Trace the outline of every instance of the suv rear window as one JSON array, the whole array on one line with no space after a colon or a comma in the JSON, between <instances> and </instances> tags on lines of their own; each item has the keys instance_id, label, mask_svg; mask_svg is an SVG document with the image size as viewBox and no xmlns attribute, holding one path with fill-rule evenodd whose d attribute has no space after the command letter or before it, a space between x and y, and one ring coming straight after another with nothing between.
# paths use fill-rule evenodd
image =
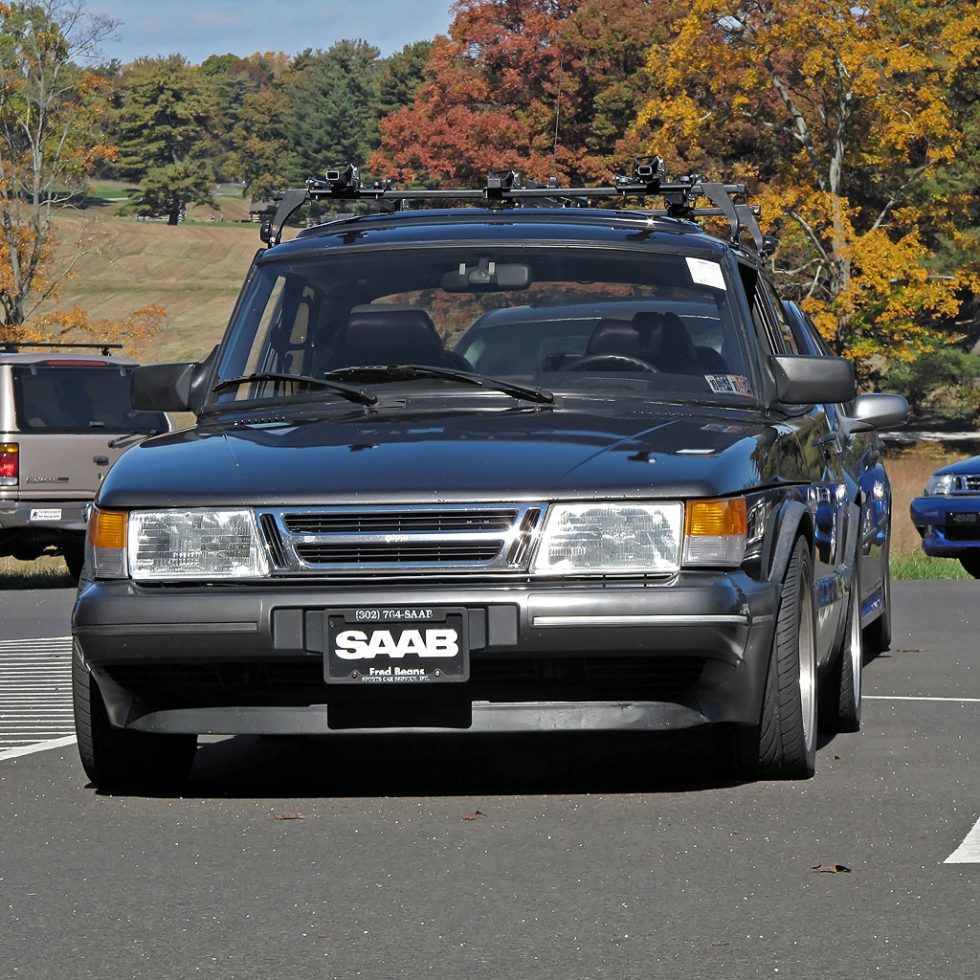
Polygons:
<instances>
[{"instance_id":1,"label":"suv rear window","mask_svg":"<svg viewBox=\"0 0 980 980\"><path fill-rule=\"evenodd\" d=\"M13 367L14 396L19 428L23 431L69 432L87 432L103 430L114 433L146 432L166 429L166 417L162 413L133 410L130 401L130 384L131 366L76 364L38 363Z\"/></svg>"}]
</instances>

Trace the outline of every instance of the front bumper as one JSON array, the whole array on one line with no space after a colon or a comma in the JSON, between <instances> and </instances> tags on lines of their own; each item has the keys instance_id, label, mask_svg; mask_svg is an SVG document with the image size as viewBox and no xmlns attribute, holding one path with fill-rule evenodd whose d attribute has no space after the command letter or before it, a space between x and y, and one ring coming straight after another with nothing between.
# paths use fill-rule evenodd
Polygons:
<instances>
[{"instance_id":1,"label":"front bumper","mask_svg":"<svg viewBox=\"0 0 980 980\"><path fill-rule=\"evenodd\" d=\"M922 546L925 553L930 556L956 558L980 548L980 496L938 495L934 496L915 498L910 505L911 520L922 538ZM963 523L956 523L956 515L963 515L958 518Z\"/></svg>"},{"instance_id":2,"label":"front bumper","mask_svg":"<svg viewBox=\"0 0 980 980\"><path fill-rule=\"evenodd\" d=\"M757 724L778 601L777 587L739 573L684 573L670 583L404 583L232 585L213 587L139 587L127 582L83 583L73 615L75 656L98 682L113 725L151 732L298 734L467 731L480 732L662 730L716 723ZM383 689L329 685L323 681L327 611L371 606L437 606L465 608L472 674L466 683Z\"/></svg>"}]
</instances>

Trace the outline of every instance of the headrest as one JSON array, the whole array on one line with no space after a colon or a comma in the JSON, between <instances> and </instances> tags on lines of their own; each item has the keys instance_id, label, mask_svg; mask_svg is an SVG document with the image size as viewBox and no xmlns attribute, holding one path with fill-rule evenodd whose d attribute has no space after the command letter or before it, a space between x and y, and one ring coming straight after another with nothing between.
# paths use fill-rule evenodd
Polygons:
<instances>
[{"instance_id":1,"label":"headrest","mask_svg":"<svg viewBox=\"0 0 980 980\"><path fill-rule=\"evenodd\" d=\"M413 307L394 307L389 309L379 304L375 308L364 306L355 308L334 344L329 360L331 369L362 365L381 365L415 363L439 366L446 365L446 352L431 319L424 310Z\"/></svg>"},{"instance_id":2,"label":"headrest","mask_svg":"<svg viewBox=\"0 0 980 980\"><path fill-rule=\"evenodd\" d=\"M588 342L585 353L586 356L597 354L619 354L637 357L642 356L642 344L636 327L628 320L605 318L598 322Z\"/></svg>"}]
</instances>

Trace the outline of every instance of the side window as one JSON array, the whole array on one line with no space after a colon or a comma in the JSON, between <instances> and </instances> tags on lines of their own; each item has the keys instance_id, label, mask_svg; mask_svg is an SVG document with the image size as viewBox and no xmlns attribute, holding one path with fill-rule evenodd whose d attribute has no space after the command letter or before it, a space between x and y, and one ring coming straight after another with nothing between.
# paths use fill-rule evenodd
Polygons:
<instances>
[{"instance_id":1,"label":"side window","mask_svg":"<svg viewBox=\"0 0 980 980\"><path fill-rule=\"evenodd\" d=\"M761 288L760 292L764 292L768 299L775 326L782 344L782 353L799 354L800 350L784 311L782 304L774 289L768 281L760 277L759 281Z\"/></svg>"},{"instance_id":2,"label":"side window","mask_svg":"<svg viewBox=\"0 0 980 980\"><path fill-rule=\"evenodd\" d=\"M773 354L797 353L798 349L783 315L782 309L775 292L756 270L740 263L739 267L757 336L764 349Z\"/></svg>"}]
</instances>

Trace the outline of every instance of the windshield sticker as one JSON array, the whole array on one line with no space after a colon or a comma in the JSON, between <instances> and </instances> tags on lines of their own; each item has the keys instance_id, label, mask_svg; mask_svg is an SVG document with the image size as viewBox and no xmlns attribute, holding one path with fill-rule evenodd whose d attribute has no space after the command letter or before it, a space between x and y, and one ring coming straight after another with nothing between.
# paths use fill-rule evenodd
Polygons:
<instances>
[{"instance_id":1,"label":"windshield sticker","mask_svg":"<svg viewBox=\"0 0 980 980\"><path fill-rule=\"evenodd\" d=\"M726 285L720 264L714 261L688 256L686 260L692 280L695 284L708 286L722 290L726 290Z\"/></svg>"},{"instance_id":2,"label":"windshield sticker","mask_svg":"<svg viewBox=\"0 0 980 980\"><path fill-rule=\"evenodd\" d=\"M705 379L713 393L746 395L750 395L749 381L745 376L737 375L704 375Z\"/></svg>"}]
</instances>

